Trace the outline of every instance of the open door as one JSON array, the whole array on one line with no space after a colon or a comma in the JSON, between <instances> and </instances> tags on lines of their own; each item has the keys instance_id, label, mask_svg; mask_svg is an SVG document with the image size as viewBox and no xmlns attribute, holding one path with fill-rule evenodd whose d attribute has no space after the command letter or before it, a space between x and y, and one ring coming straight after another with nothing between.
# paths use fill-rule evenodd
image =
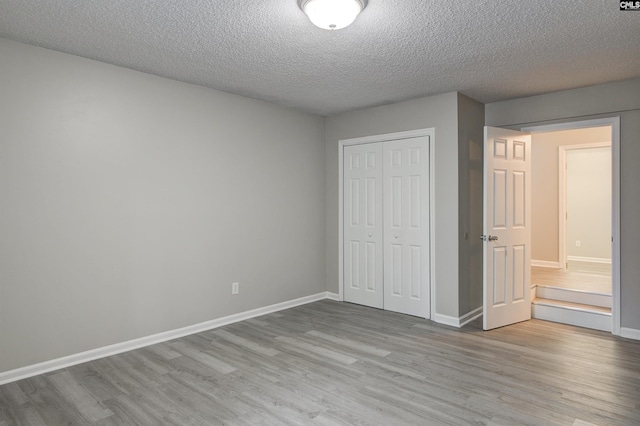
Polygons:
<instances>
[{"instance_id":1,"label":"open door","mask_svg":"<svg viewBox=\"0 0 640 426\"><path fill-rule=\"evenodd\" d=\"M487 330L531 319L531 271L530 267L531 251L531 136L526 133L499 128L485 127L484 184L484 247L483 251L484 265L483 286L484 284L483 328Z\"/></svg>"}]
</instances>

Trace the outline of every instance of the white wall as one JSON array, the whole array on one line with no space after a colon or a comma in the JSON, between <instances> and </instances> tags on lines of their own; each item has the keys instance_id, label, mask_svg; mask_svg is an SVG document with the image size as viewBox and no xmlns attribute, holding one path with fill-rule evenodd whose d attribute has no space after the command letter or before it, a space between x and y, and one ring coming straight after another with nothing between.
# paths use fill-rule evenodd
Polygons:
<instances>
[{"instance_id":1,"label":"white wall","mask_svg":"<svg viewBox=\"0 0 640 426\"><path fill-rule=\"evenodd\" d=\"M640 213L640 192L637 187L640 180L640 122L640 79L635 79L537 96L487 104L485 111L487 125L520 128L534 125L578 121L606 117L620 117L620 225L621 229L620 244L620 291L621 307L620 312L622 327L640 332L640 310L637 305L640 298L640 285L638 285L640 274L640 263L637 258L640 251L640 228L637 224Z\"/></svg>"},{"instance_id":2,"label":"white wall","mask_svg":"<svg viewBox=\"0 0 640 426\"><path fill-rule=\"evenodd\" d=\"M611 130L609 126L593 128L565 130L552 132L535 133L532 137L532 259L537 261L560 262L559 244L559 147L563 146L593 143L610 142L611 138Z\"/></svg>"},{"instance_id":3,"label":"white wall","mask_svg":"<svg viewBox=\"0 0 640 426\"><path fill-rule=\"evenodd\" d=\"M51 51L0 39L0 318L0 372L67 355L325 291L324 119L252 100ZM240 281L240 295L230 296L231 281Z\"/></svg>"},{"instance_id":4,"label":"white wall","mask_svg":"<svg viewBox=\"0 0 640 426\"><path fill-rule=\"evenodd\" d=\"M566 229L567 237L567 256L575 258L593 258L601 260L611 260L611 191L612 184L611 155L611 147L594 148L570 150L566 150L566 199L568 216ZM575 243L579 241L580 247Z\"/></svg>"}]
</instances>

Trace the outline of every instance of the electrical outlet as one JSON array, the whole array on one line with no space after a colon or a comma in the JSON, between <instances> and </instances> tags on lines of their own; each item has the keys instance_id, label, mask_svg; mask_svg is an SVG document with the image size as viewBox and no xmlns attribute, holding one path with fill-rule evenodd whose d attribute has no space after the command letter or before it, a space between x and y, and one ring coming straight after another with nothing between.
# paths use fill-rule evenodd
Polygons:
<instances>
[{"instance_id":1,"label":"electrical outlet","mask_svg":"<svg viewBox=\"0 0 640 426\"><path fill-rule=\"evenodd\" d=\"M232 295L237 295L239 292L239 284L238 282L234 282L233 284L232 282Z\"/></svg>"},{"instance_id":2,"label":"electrical outlet","mask_svg":"<svg viewBox=\"0 0 640 426\"><path fill-rule=\"evenodd\" d=\"M577 240L575 243L576 247L581 247L581 241Z\"/></svg>"}]
</instances>

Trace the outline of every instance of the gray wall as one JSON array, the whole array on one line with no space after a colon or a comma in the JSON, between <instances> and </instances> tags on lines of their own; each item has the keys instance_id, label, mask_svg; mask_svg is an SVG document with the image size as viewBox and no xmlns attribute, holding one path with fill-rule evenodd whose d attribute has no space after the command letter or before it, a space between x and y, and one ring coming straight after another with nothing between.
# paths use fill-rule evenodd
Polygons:
<instances>
[{"instance_id":1,"label":"gray wall","mask_svg":"<svg viewBox=\"0 0 640 426\"><path fill-rule=\"evenodd\" d=\"M324 119L244 98L0 39L0 255L0 372L67 355L197 323L243 311L325 291ZM240 295L231 296L232 281L240 281Z\"/></svg>"},{"instance_id":2,"label":"gray wall","mask_svg":"<svg viewBox=\"0 0 640 426\"><path fill-rule=\"evenodd\" d=\"M640 180L640 104L640 79L626 81L555 93L488 104L485 109L487 125L519 128L531 125L584 120L595 118L619 116L621 125L620 133L621 141L620 151L621 207L620 215L621 237L620 241L621 251L621 326L627 328L640 330L640 310L637 305L640 300L640 262L637 257L640 252L640 227L637 222L640 215L640 192L637 187Z\"/></svg>"},{"instance_id":3,"label":"gray wall","mask_svg":"<svg viewBox=\"0 0 640 426\"><path fill-rule=\"evenodd\" d=\"M483 170L484 136L483 131L484 119L484 105L459 93L458 96L458 128L459 156L459 272L459 315L462 316L483 305L483 244L479 237L483 230Z\"/></svg>"},{"instance_id":4,"label":"gray wall","mask_svg":"<svg viewBox=\"0 0 640 426\"><path fill-rule=\"evenodd\" d=\"M458 317L458 131L457 110L458 96L456 92L442 95L418 99L385 106L355 111L329 117L326 121L326 143L325 147L326 181L326 266L327 291L338 292L338 140L411 130L435 127L435 241L437 249L435 270L436 278L436 310L437 314Z\"/></svg>"}]
</instances>

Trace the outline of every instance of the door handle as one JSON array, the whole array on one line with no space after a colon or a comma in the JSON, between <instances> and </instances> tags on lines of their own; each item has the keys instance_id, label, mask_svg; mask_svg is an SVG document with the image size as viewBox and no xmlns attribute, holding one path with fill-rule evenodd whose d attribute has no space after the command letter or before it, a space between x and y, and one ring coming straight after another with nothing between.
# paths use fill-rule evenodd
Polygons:
<instances>
[{"instance_id":1,"label":"door handle","mask_svg":"<svg viewBox=\"0 0 640 426\"><path fill-rule=\"evenodd\" d=\"M480 239L483 241L487 241L491 242L492 241L496 241L498 240L498 236L494 236L488 235L490 236L482 235L481 235Z\"/></svg>"}]
</instances>

